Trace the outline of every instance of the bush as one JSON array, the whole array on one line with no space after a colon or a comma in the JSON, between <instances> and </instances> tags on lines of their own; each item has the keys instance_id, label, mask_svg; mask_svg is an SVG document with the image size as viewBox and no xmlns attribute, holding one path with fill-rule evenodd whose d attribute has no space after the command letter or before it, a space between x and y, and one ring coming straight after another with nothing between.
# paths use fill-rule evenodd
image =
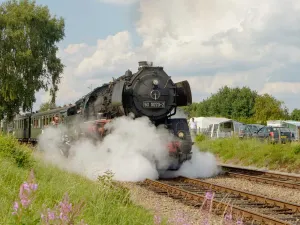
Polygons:
<instances>
[{"instance_id":1,"label":"bush","mask_svg":"<svg viewBox=\"0 0 300 225\"><path fill-rule=\"evenodd\" d=\"M206 136L205 135L200 133L200 134L197 135L195 139L195 142L201 142L205 140L206 140Z\"/></svg>"},{"instance_id":2,"label":"bush","mask_svg":"<svg viewBox=\"0 0 300 225\"><path fill-rule=\"evenodd\" d=\"M20 145L16 139L12 136L2 135L0 135L0 155L9 159L11 159L16 163L18 167L22 167L27 168L31 167L33 162L32 151L28 146L24 145Z\"/></svg>"}]
</instances>

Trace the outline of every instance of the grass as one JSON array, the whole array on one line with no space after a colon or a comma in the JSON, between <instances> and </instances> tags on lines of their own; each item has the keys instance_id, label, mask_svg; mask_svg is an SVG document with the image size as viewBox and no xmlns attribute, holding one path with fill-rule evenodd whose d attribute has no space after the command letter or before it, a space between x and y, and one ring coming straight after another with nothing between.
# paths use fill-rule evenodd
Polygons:
<instances>
[{"instance_id":1,"label":"grass","mask_svg":"<svg viewBox=\"0 0 300 225\"><path fill-rule=\"evenodd\" d=\"M246 166L266 167L270 169L277 170L285 170L289 172L299 172L300 164L300 144L295 142L287 144L269 144L256 139L240 139L236 137L231 138L217 139L213 140L209 139L202 135L198 135L196 138L196 142L201 151L208 151L213 153L219 157L222 162L226 163L230 162L241 165Z\"/></svg>"},{"instance_id":2,"label":"grass","mask_svg":"<svg viewBox=\"0 0 300 225\"><path fill-rule=\"evenodd\" d=\"M158 210L154 215L145 209L134 204L130 199L130 191L112 180L112 175L108 173L107 175L99 177L96 183L79 175L60 170L54 166L48 165L38 159L38 157L34 157L32 149L26 145L21 145L11 137L0 135L0 201L1 205L0 216L0 224L6 225L62 224L94 225L115 224L131 224L141 225L154 224L169 224L188 225L185 215L181 214L176 215L168 220L160 215L164 209ZM222 220L217 223L211 221L212 208L205 206L211 204L213 193L207 192L199 214L203 224L223 224L223 220L231 222L235 221L231 217L231 212L224 211L224 216ZM63 223L59 214L68 215L69 205L72 202L72 208L71 213L82 201L84 204L82 208L76 215L75 223ZM44 222L41 216L49 219L52 215L57 208L56 221L50 223ZM24 205L24 200L31 200L27 208ZM69 199L65 199L66 193Z\"/></svg>"},{"instance_id":3,"label":"grass","mask_svg":"<svg viewBox=\"0 0 300 225\"><path fill-rule=\"evenodd\" d=\"M85 204L79 216L78 221L82 219L88 224L110 224L139 224L143 225L148 224L153 224L153 215L141 207L134 205L130 200L129 191L123 187L115 185L108 179L101 178L98 182L94 182L78 175L63 171L53 166L47 165L32 156L31 149L25 146L21 146L13 139L9 137L0 135L0 201L1 205L0 216L0 224L41 224L41 214L43 207L52 208L63 199L64 194L67 193L72 203L79 203L82 199ZM15 216L12 215L14 202L19 198L20 185L27 180L30 170L33 169L38 188L35 194L36 196L29 208L27 213L23 218L23 223L16 223Z\"/></svg>"}]
</instances>

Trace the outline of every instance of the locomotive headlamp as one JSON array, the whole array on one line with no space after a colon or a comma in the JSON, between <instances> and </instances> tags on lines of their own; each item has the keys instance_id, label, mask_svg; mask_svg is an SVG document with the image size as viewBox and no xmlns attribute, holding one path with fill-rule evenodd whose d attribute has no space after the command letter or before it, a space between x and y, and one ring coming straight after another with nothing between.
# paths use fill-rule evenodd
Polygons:
<instances>
[{"instance_id":1,"label":"locomotive headlamp","mask_svg":"<svg viewBox=\"0 0 300 225\"><path fill-rule=\"evenodd\" d=\"M178 131L178 137L180 138L184 138L184 134L181 130L179 133Z\"/></svg>"},{"instance_id":2,"label":"locomotive headlamp","mask_svg":"<svg viewBox=\"0 0 300 225\"><path fill-rule=\"evenodd\" d=\"M156 80L153 80L153 85L158 85L158 80L154 79Z\"/></svg>"}]
</instances>

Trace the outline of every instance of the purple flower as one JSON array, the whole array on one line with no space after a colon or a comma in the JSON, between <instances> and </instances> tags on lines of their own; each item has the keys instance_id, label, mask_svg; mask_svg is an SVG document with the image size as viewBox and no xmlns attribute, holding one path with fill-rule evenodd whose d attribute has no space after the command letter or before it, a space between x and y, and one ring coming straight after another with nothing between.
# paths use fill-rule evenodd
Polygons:
<instances>
[{"instance_id":1,"label":"purple flower","mask_svg":"<svg viewBox=\"0 0 300 225\"><path fill-rule=\"evenodd\" d=\"M55 218L55 213L50 211L50 209L48 209L48 216L49 220L54 220Z\"/></svg>"},{"instance_id":2,"label":"purple flower","mask_svg":"<svg viewBox=\"0 0 300 225\"><path fill-rule=\"evenodd\" d=\"M154 223L157 224L161 224L161 217L157 215L155 215L154 218Z\"/></svg>"},{"instance_id":3,"label":"purple flower","mask_svg":"<svg viewBox=\"0 0 300 225\"><path fill-rule=\"evenodd\" d=\"M30 186L31 190L36 191L38 187L38 184L32 184L34 183L30 184Z\"/></svg>"},{"instance_id":4,"label":"purple flower","mask_svg":"<svg viewBox=\"0 0 300 225\"><path fill-rule=\"evenodd\" d=\"M59 218L64 221L68 221L69 219L67 215L64 215L63 211L62 213L61 211L60 216Z\"/></svg>"},{"instance_id":5,"label":"purple flower","mask_svg":"<svg viewBox=\"0 0 300 225\"><path fill-rule=\"evenodd\" d=\"M30 189L30 185L26 182L25 181L22 185L24 190L28 191L28 192L32 191Z\"/></svg>"},{"instance_id":6,"label":"purple flower","mask_svg":"<svg viewBox=\"0 0 300 225\"><path fill-rule=\"evenodd\" d=\"M243 219L238 219L236 224L241 225L243 225L244 224L242 220Z\"/></svg>"},{"instance_id":7,"label":"purple flower","mask_svg":"<svg viewBox=\"0 0 300 225\"><path fill-rule=\"evenodd\" d=\"M25 197L26 198L22 198L21 201L22 206L26 208L27 207L28 207L31 202L31 200L30 200Z\"/></svg>"},{"instance_id":8,"label":"purple flower","mask_svg":"<svg viewBox=\"0 0 300 225\"><path fill-rule=\"evenodd\" d=\"M13 207L14 211L11 213L14 215L16 215L18 211L19 207L19 206L18 202L14 202L14 206Z\"/></svg>"},{"instance_id":9,"label":"purple flower","mask_svg":"<svg viewBox=\"0 0 300 225\"><path fill-rule=\"evenodd\" d=\"M213 197L213 192L209 192L211 191L207 192L206 191L205 197L206 199L211 200Z\"/></svg>"},{"instance_id":10,"label":"purple flower","mask_svg":"<svg viewBox=\"0 0 300 225\"><path fill-rule=\"evenodd\" d=\"M232 221L232 214L227 214L226 212L225 216L225 220L228 221Z\"/></svg>"},{"instance_id":11,"label":"purple flower","mask_svg":"<svg viewBox=\"0 0 300 225\"><path fill-rule=\"evenodd\" d=\"M19 206L18 202L14 202L14 210L17 211L19 207Z\"/></svg>"}]
</instances>

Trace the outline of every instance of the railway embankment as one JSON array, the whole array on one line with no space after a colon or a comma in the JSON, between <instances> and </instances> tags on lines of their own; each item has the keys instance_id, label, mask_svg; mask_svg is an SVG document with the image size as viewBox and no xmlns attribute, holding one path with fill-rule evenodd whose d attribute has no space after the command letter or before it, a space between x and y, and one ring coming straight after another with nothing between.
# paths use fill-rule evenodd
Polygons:
<instances>
[{"instance_id":1,"label":"railway embankment","mask_svg":"<svg viewBox=\"0 0 300 225\"><path fill-rule=\"evenodd\" d=\"M0 135L0 200L1 204L0 217L0 224L42 224L41 213L44 219L61 220L75 216L76 224L153 224L153 214L132 202L128 189L114 184L108 176L101 177L96 183L81 176L67 172L46 164L34 156L31 149L28 146L20 145L13 139L9 137ZM82 219L85 223L79 223ZM68 195L68 199L63 197ZM72 207L68 206L72 203ZM77 213L77 209L80 209Z\"/></svg>"},{"instance_id":2,"label":"railway embankment","mask_svg":"<svg viewBox=\"0 0 300 225\"><path fill-rule=\"evenodd\" d=\"M296 142L285 144L271 144L254 139L241 139L233 137L234 138L223 138L212 140L201 135L196 137L196 145L199 147L200 151L207 151L211 152L216 155L221 164L223 163L241 166L253 167L255 168L273 170L283 172L296 173L300 174L300 143Z\"/></svg>"}]
</instances>

